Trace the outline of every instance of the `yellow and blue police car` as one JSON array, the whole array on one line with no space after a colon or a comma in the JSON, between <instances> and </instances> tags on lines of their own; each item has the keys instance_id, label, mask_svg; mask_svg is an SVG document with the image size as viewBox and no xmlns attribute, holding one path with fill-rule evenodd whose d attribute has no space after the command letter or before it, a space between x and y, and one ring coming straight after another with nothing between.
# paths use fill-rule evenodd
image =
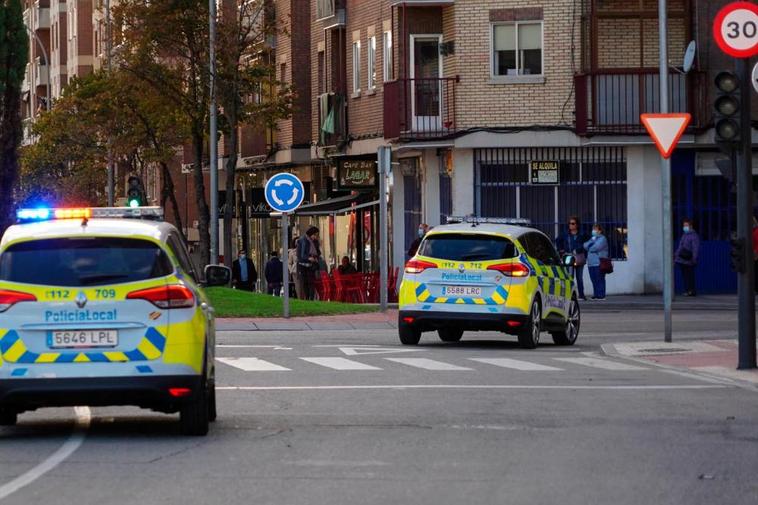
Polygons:
<instances>
[{"instance_id":1,"label":"yellow and blue police car","mask_svg":"<svg viewBox=\"0 0 758 505\"><path fill-rule=\"evenodd\" d=\"M399 337L403 345L417 345L423 332L437 330L442 342L458 342L465 331L497 331L518 336L521 347L532 349L538 346L542 331L549 331L556 345L573 345L577 339L580 327L580 308L572 270L575 259L569 256L561 258L546 235L525 225L525 220L459 218L458 222L434 228L424 239L416 256L407 263L400 290Z\"/></svg>"},{"instance_id":2,"label":"yellow and blue police car","mask_svg":"<svg viewBox=\"0 0 758 505\"><path fill-rule=\"evenodd\" d=\"M132 405L166 413L180 413L181 430L188 435L204 436L216 415L214 354L215 340L214 311L201 287L228 284L230 273L225 267L209 266L200 277L176 228L162 221L162 208L134 208L23 209L18 211L19 224L8 229L0 242L0 425L15 425L19 413L44 407Z\"/></svg>"}]
</instances>

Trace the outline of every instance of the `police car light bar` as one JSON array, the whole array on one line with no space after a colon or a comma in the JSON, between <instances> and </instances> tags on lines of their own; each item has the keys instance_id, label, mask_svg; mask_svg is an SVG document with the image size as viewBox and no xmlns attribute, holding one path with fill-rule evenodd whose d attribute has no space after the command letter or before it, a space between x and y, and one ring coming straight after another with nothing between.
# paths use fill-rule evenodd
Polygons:
<instances>
[{"instance_id":1,"label":"police car light bar","mask_svg":"<svg viewBox=\"0 0 758 505\"><path fill-rule=\"evenodd\" d=\"M468 223L476 225L479 224L499 224L504 225L527 226L532 225L531 220L520 218L493 218L470 216L447 216L447 224L455 224Z\"/></svg>"},{"instance_id":2,"label":"police car light bar","mask_svg":"<svg viewBox=\"0 0 758 505\"><path fill-rule=\"evenodd\" d=\"M87 207L83 208L43 208L17 209L17 220L22 223L45 221L79 219L104 218L141 219L150 220L161 220L165 217L162 207L140 207L136 208L126 207L112 207L92 208Z\"/></svg>"}]
</instances>

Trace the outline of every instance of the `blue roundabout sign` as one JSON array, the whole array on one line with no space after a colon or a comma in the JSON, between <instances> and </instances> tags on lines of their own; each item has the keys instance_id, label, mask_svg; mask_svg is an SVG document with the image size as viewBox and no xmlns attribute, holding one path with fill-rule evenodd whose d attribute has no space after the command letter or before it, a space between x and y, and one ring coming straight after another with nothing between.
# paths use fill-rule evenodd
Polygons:
<instances>
[{"instance_id":1,"label":"blue roundabout sign","mask_svg":"<svg viewBox=\"0 0 758 505\"><path fill-rule=\"evenodd\" d=\"M294 175L287 173L281 173L272 177L267 183L265 189L265 196L268 204L274 211L284 213L289 213L293 212L301 206L304 200L305 194L305 188L301 180Z\"/></svg>"}]
</instances>

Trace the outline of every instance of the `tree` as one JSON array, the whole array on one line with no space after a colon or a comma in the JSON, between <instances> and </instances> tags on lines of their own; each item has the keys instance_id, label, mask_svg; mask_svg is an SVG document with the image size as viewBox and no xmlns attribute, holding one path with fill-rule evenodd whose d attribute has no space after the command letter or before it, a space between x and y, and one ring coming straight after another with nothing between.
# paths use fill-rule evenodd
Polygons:
<instances>
[{"instance_id":1,"label":"tree","mask_svg":"<svg viewBox=\"0 0 758 505\"><path fill-rule=\"evenodd\" d=\"M18 177L19 167L19 158L18 149L22 139L21 106L21 88L28 59L28 38L23 19L23 8L21 0L3 0L0 4L0 236L13 221L13 196Z\"/></svg>"},{"instance_id":2,"label":"tree","mask_svg":"<svg viewBox=\"0 0 758 505\"><path fill-rule=\"evenodd\" d=\"M182 123L186 125L194 154L193 179L196 189L196 203L198 214L198 229L200 240L198 251L203 264L210 264L210 214L205 192L203 168L209 105L209 51L208 2L204 0L158 0L147 2L143 0L121 0L114 11L117 26L123 27L122 40L116 55L116 64L133 77L152 87L156 93L170 100L176 110L182 117Z\"/></svg>"},{"instance_id":3,"label":"tree","mask_svg":"<svg viewBox=\"0 0 758 505\"><path fill-rule=\"evenodd\" d=\"M241 124L251 125L259 129L275 128L277 120L290 116L293 91L275 79L275 67L271 65L266 41L269 36L281 31L273 22L270 10L270 3L265 0L226 0L222 5L218 34L218 58L217 85L219 101L222 107L224 123L228 140L228 154L225 173L226 202L224 208L224 234L225 264L231 267L233 257L232 228L233 213L236 206L235 182L239 143L238 130Z\"/></svg>"},{"instance_id":4,"label":"tree","mask_svg":"<svg viewBox=\"0 0 758 505\"><path fill-rule=\"evenodd\" d=\"M177 113L171 101L160 95L151 87L120 70L109 72L100 71L81 78L73 79L51 111L42 115L32 128L37 142L23 150L22 162L23 180L21 192L29 203L43 201L59 204L100 205L105 203L105 170L108 147L116 159L130 161L132 172L141 172L140 168L152 164L160 167L163 182L160 205L164 206L170 199L177 228L182 229L181 217L174 192L169 163L175 156L175 146L183 142L187 135L182 115Z\"/></svg>"}]
</instances>

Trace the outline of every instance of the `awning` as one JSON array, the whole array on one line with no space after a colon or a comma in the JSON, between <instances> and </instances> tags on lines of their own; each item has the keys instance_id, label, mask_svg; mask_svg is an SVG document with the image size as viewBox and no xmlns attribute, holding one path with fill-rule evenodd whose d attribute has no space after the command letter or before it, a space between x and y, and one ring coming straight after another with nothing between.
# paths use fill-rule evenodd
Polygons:
<instances>
[{"instance_id":1,"label":"awning","mask_svg":"<svg viewBox=\"0 0 758 505\"><path fill-rule=\"evenodd\" d=\"M373 202L366 202L367 198L367 194L355 194L347 196L332 198L315 203L301 206L295 213L296 216L327 216L341 214L347 214L355 210L375 205L378 205L379 201Z\"/></svg>"}]
</instances>

